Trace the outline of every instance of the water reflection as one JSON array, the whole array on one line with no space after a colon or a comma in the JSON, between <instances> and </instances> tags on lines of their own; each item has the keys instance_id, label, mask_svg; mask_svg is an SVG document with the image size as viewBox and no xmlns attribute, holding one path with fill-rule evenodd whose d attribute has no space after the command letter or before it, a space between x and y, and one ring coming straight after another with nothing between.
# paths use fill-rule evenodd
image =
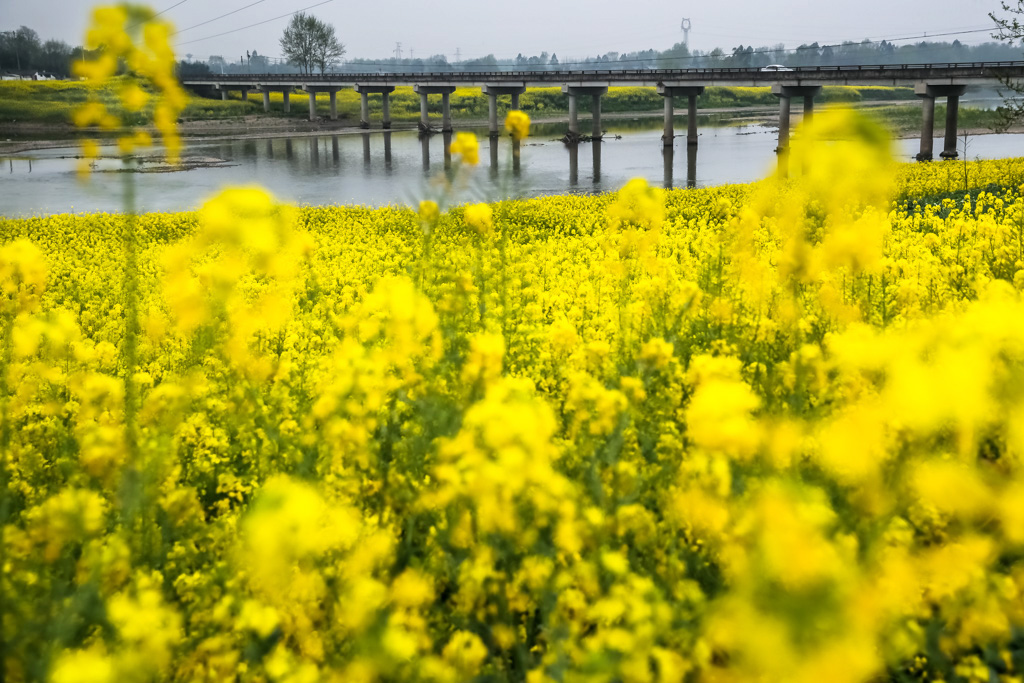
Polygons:
<instances>
[{"instance_id":1,"label":"water reflection","mask_svg":"<svg viewBox=\"0 0 1024 683\"><path fill-rule=\"evenodd\" d=\"M573 189L579 185L579 143L566 143L565 146L569 153L569 184ZM599 188L601 180L602 171L601 167L602 161L602 145L600 141L593 141L591 144L592 158L592 182L595 190Z\"/></svg>"},{"instance_id":2,"label":"water reflection","mask_svg":"<svg viewBox=\"0 0 1024 683\"><path fill-rule=\"evenodd\" d=\"M578 143L569 143L567 146L569 153L569 181L570 187L575 188L578 186L579 179L578 174Z\"/></svg>"},{"instance_id":3,"label":"water reflection","mask_svg":"<svg viewBox=\"0 0 1024 683\"><path fill-rule=\"evenodd\" d=\"M697 153L698 147L695 145L687 145L687 188L695 188L697 184L697 175L696 171L697 167Z\"/></svg>"},{"instance_id":4,"label":"water reflection","mask_svg":"<svg viewBox=\"0 0 1024 683\"><path fill-rule=\"evenodd\" d=\"M499 174L499 138L492 134L489 138L489 161L490 177L492 181L497 179Z\"/></svg>"},{"instance_id":5,"label":"water reflection","mask_svg":"<svg viewBox=\"0 0 1024 683\"><path fill-rule=\"evenodd\" d=\"M673 146L663 147L663 188L670 189L674 187L674 160L675 150ZM697 146L686 145L687 166L686 187L691 188L696 187L697 150Z\"/></svg>"},{"instance_id":6,"label":"water reflection","mask_svg":"<svg viewBox=\"0 0 1024 683\"><path fill-rule=\"evenodd\" d=\"M442 173L437 145L442 144L445 166L455 173L450 147L452 135L418 137L414 131L353 131L320 136L198 141L185 150L186 158L224 161L194 168L187 173L143 173L137 176L140 211L196 209L208 193L223 185L257 183L271 188L279 198L301 204L358 203L374 205L417 202L429 189L430 176ZM696 147L663 148L660 120L648 130L616 133L612 125L603 143L590 143L591 168L580 169L580 148L538 131L519 145L507 136L487 137L487 169L461 169L471 181L473 196L461 195L456 200L499 200L510 194L523 197L571 192L593 193L617 189L637 175L664 187L683 187L685 158L685 187L698 186ZM68 211L119 211L121 175L114 145L106 145L89 185L79 185L76 174L78 148L49 149L0 160L8 162L8 174L0 173L0 214L11 216ZM775 152L778 132L770 126L708 129L701 139L700 185L752 181L774 172L782 160ZM978 135L972 142L971 157L1000 158L1024 152L1024 135ZM896 142L902 158L911 159L920 141L908 139ZM487 130L476 131L483 146ZM570 171L566 176L566 154Z\"/></svg>"},{"instance_id":7,"label":"water reflection","mask_svg":"<svg viewBox=\"0 0 1024 683\"><path fill-rule=\"evenodd\" d=\"M452 163L452 157L450 149L452 138L452 132L443 132L444 166L445 171L450 171Z\"/></svg>"}]
</instances>

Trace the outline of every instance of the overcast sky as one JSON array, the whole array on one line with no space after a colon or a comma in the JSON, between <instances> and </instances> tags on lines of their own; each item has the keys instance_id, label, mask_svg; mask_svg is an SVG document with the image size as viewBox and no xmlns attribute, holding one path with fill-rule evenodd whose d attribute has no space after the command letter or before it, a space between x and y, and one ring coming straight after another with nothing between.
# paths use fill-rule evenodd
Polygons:
<instances>
[{"instance_id":1,"label":"overcast sky","mask_svg":"<svg viewBox=\"0 0 1024 683\"><path fill-rule=\"evenodd\" d=\"M158 0L152 5L180 31L175 38L178 55L202 59L218 54L233 62L250 49L271 57L280 55L279 38L289 18L273 18L323 3L307 11L334 25L338 36L347 49L346 58L377 58L394 56L397 42L401 43L403 57L443 54L454 61L457 49L463 60L493 53L499 58L555 52L562 61L614 51L625 52L651 48L664 49L682 40L681 21L686 16L692 21L690 46L701 50L782 43L791 48L805 42L834 43L846 40L891 39L975 30L936 39L977 43L990 40L988 14L999 6L999 0L839 0L811 2L756 0L733 0L722 2L670 2L666 0L590 0L490 2L477 0L363 0ZM0 0L0 31L25 25L37 31L42 39L55 38L80 45L93 2L85 0ZM209 21L237 9L232 15Z\"/></svg>"}]
</instances>

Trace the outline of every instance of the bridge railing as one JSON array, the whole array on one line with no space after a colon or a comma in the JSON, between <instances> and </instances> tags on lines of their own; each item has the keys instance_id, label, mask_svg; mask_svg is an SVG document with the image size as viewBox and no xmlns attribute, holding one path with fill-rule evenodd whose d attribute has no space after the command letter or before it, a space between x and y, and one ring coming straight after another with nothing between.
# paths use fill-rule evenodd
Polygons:
<instances>
[{"instance_id":1,"label":"bridge railing","mask_svg":"<svg viewBox=\"0 0 1024 683\"><path fill-rule=\"evenodd\" d=\"M970 70L984 72L986 76L999 71L1024 71L1024 61L999 61L995 62L968 62L917 64L836 65L828 66L796 66L783 71L766 71L760 68L734 67L687 68L679 69L592 69L537 71L487 71L337 72L307 75L301 74L225 74L183 78L183 82L216 80L226 82L291 82L358 81L403 80L407 81L441 79L445 80L477 82L490 79L501 80L563 81L584 78L606 77L610 80L649 79L670 79L674 77L697 77L746 76L764 80L811 76L815 74L844 73L873 73L884 72L888 77L899 72L925 71L942 72Z\"/></svg>"}]
</instances>

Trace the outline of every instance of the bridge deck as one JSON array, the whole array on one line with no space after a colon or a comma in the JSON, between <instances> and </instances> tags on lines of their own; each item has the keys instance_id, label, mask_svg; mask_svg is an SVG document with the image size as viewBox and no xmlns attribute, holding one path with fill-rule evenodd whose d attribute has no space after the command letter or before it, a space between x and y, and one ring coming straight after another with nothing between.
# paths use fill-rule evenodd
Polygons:
<instances>
[{"instance_id":1,"label":"bridge deck","mask_svg":"<svg viewBox=\"0 0 1024 683\"><path fill-rule=\"evenodd\" d=\"M474 86L506 84L530 87L561 86L665 86L688 85L722 86L821 85L865 85L964 84L997 80L1001 78L1024 78L1024 61L996 62L795 67L788 71L770 71L748 68L589 70L529 71L468 71L329 73L321 75L279 74L234 74L184 78L183 85L203 87L228 86L256 88L343 88L361 84L398 85L447 85Z\"/></svg>"}]
</instances>

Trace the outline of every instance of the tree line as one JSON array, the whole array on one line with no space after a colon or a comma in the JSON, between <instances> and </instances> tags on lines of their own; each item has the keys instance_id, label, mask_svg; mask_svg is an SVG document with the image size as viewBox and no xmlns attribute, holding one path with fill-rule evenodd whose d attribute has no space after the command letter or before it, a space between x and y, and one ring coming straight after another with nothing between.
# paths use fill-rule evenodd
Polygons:
<instances>
[{"instance_id":1,"label":"tree line","mask_svg":"<svg viewBox=\"0 0 1024 683\"><path fill-rule=\"evenodd\" d=\"M346 48L338 40L332 26L310 15L300 13L294 16L281 37L279 46L285 57L270 57L253 49L235 58L216 55L204 60L195 60L191 54L179 62L179 75L187 77L209 74L352 72L392 71L419 72L446 71L535 71L610 69L758 68L770 64L793 66L831 66L847 64L879 64L1000 61L1021 60L1021 48L1009 41L966 45L957 40L946 42L924 40L902 44L885 41L850 41L835 45L811 43L788 49L782 44L766 46L739 45L728 49L690 50L682 41L665 50L646 50L581 57L563 57L547 52L528 56L521 53L512 58L499 58L492 54L483 57L455 62L440 54L419 58L350 59L341 63ZM69 75L71 60L89 55L81 46L73 47L60 40L42 41L36 31L24 26L12 31L0 31L0 70L26 72L40 71L62 77Z\"/></svg>"}]
</instances>

